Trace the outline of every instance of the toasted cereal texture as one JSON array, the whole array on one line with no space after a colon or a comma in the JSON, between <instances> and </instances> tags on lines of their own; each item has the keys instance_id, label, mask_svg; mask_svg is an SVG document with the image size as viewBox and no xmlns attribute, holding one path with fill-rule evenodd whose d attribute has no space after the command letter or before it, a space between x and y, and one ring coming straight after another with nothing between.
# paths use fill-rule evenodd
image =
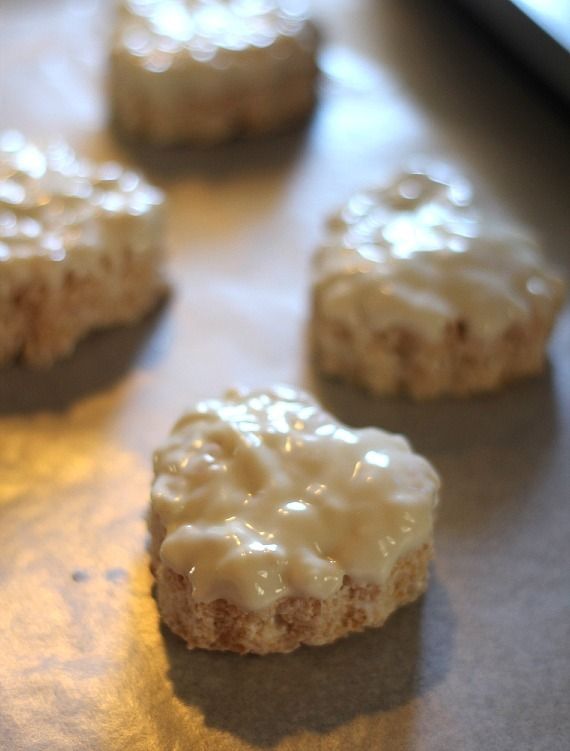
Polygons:
<instances>
[{"instance_id":1,"label":"toasted cereal texture","mask_svg":"<svg viewBox=\"0 0 570 751\"><path fill-rule=\"evenodd\" d=\"M539 374L544 369L546 345L561 302L554 299L551 309L543 316L536 314L528 320L514 323L498 337L488 340L478 338L469 331L468 322L458 320L448 325L442 337L437 342L425 339L411 329L392 327L378 331L367 328L363 321L358 328L348 321L343 325L329 319L319 310L318 299L314 299L311 329L312 348L316 366L323 375L345 380L376 395L404 394L419 400L448 395L460 397L482 392L493 391L518 378Z\"/></svg>"},{"instance_id":2,"label":"toasted cereal texture","mask_svg":"<svg viewBox=\"0 0 570 751\"><path fill-rule=\"evenodd\" d=\"M130 90L124 83L120 62L115 61L111 67L110 87L111 119L114 127L121 138L136 143L144 143L161 148L180 146L188 144L200 147L207 147L238 139L245 139L286 132L301 124L310 116L316 102L315 85L317 70L315 65L311 70L293 77L277 89L260 87L247 90L236 96L220 98L201 98L173 96L167 111L146 98L147 94L140 88Z\"/></svg>"},{"instance_id":3,"label":"toasted cereal texture","mask_svg":"<svg viewBox=\"0 0 570 751\"><path fill-rule=\"evenodd\" d=\"M156 578L158 606L163 620L173 632L185 640L190 649L197 648L259 654L290 652L302 645L324 645L365 628L381 626L394 610L415 600L426 590L429 562L433 554L431 542L400 558L396 563L385 585L357 585L347 575L340 590L333 596L323 600L306 597L285 597L271 606L258 611L248 612L222 599L209 603L195 602L192 597L192 589L189 579L176 573L160 561L160 546L165 532L157 515L153 514L150 519L152 569Z\"/></svg>"},{"instance_id":4,"label":"toasted cereal texture","mask_svg":"<svg viewBox=\"0 0 570 751\"><path fill-rule=\"evenodd\" d=\"M54 263L44 259L38 259L30 273L7 280L0 289L0 365L18 358L31 366L49 366L56 360L71 353L80 339L93 330L136 321L152 308L166 292L166 285L159 272L160 251L136 253L126 246L122 253L113 256L102 253L97 261L90 263L88 270L83 271L76 265L72 268L62 268L54 284Z\"/></svg>"}]
</instances>

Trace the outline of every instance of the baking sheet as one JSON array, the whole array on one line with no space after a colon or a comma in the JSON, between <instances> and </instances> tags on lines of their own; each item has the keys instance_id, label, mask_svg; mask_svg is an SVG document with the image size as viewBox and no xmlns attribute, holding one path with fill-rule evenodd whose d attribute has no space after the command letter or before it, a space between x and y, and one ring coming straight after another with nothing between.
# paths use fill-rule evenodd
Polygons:
<instances>
[{"instance_id":1,"label":"baking sheet","mask_svg":"<svg viewBox=\"0 0 570 751\"><path fill-rule=\"evenodd\" d=\"M411 152L446 157L471 176L489 209L524 222L543 237L550 258L569 271L569 132L561 115L524 86L444 3L378 0L321 0L314 5L328 36L321 102L308 128L295 134L209 153L131 154L118 145L104 126L103 69L108 3L103 0L4 0L0 7L0 126L20 128L41 142L63 135L87 155L141 161L170 197L168 247L172 298L139 325L90 336L71 359L42 374L11 368L0 372L0 747L12 751L250 749L559 750L570 741L569 691L570 311L566 306L552 341L549 372L492 397L418 405L395 400L374 402L341 386L319 382L307 365L305 338L309 257L320 231L322 217L357 188L382 177ZM277 380L312 388L335 413L352 424L375 424L407 433L442 473L445 485L436 538L438 552L428 593L422 601L398 612L383 629L348 638L332 646L263 658L186 651L182 643L159 625L144 546L151 454L184 406L236 384L260 386Z\"/></svg>"}]
</instances>

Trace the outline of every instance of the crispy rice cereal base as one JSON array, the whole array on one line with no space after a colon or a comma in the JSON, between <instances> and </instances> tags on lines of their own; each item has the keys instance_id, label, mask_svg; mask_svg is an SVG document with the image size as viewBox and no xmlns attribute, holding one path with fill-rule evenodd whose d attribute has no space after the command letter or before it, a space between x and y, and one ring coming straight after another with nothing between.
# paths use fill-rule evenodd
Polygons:
<instances>
[{"instance_id":1,"label":"crispy rice cereal base","mask_svg":"<svg viewBox=\"0 0 570 751\"><path fill-rule=\"evenodd\" d=\"M131 88L125 84L120 62L112 60L110 82L111 121L119 136L125 140L165 148L188 144L200 147L207 147L241 138L246 139L285 132L304 122L310 115L316 102L315 83L317 72L316 66L302 74L297 74L276 87L267 88L254 86L231 97L195 97L173 96L167 99L166 106L159 106L142 86Z\"/></svg>"},{"instance_id":2,"label":"crispy rice cereal base","mask_svg":"<svg viewBox=\"0 0 570 751\"><path fill-rule=\"evenodd\" d=\"M163 620L173 632L185 640L190 649L197 648L259 654L290 652L302 645L324 645L365 628L381 626L395 609L416 599L426 590L429 562L434 554L431 542L402 557L396 562L385 585L358 585L346 576L342 587L335 595L325 600L302 597L287 597L260 611L248 612L222 599L209 603L201 603L193 601L190 581L165 565L159 558L160 547L165 531L156 514L150 518L152 570L156 578L158 606Z\"/></svg>"},{"instance_id":3,"label":"crispy rice cereal base","mask_svg":"<svg viewBox=\"0 0 570 751\"><path fill-rule=\"evenodd\" d=\"M158 251L136 253L125 247L123 252L112 257L102 252L96 266L91 266L88 272L82 273L77 269L62 269L59 284L53 284L53 263L46 259L38 259L38 263L22 278L15 279L0 291L0 365L18 358L32 366L49 366L56 360L70 354L78 342L93 330L136 321L151 309L166 292L167 287L159 272L160 255Z\"/></svg>"},{"instance_id":4,"label":"crispy rice cereal base","mask_svg":"<svg viewBox=\"0 0 570 751\"><path fill-rule=\"evenodd\" d=\"M554 302L547 317L535 316L527 321L514 323L501 335L489 341L479 339L469 333L468 322L460 321L450 323L439 340L431 341L406 328L389 328L383 331L368 330L363 323L359 330L349 324L341 325L321 314L318 309L318 302L314 302L311 329L312 348L317 368L325 375L342 379L377 395L405 394L419 400L447 395L466 396L477 393L493 391L514 380L543 372L546 357L545 349L559 305Z\"/></svg>"}]
</instances>

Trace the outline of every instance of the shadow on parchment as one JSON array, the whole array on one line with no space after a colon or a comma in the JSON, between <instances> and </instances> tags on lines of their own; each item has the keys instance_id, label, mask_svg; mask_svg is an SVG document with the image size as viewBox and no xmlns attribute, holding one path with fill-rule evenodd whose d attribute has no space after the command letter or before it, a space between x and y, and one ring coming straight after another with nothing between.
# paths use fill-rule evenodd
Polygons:
<instances>
[{"instance_id":1,"label":"shadow on parchment","mask_svg":"<svg viewBox=\"0 0 570 751\"><path fill-rule=\"evenodd\" d=\"M382 628L369 630L323 647L304 647L288 655L248 656L202 651L188 651L183 641L162 626L162 634L170 667L168 673L175 695L185 704L199 709L203 713L205 726L228 732L257 747L269 747L298 732L327 733L361 715L372 715L396 708L423 694L443 680L449 669L454 646L455 621L446 590L433 574L428 591L421 600L396 612Z\"/></svg>"},{"instance_id":2,"label":"shadow on parchment","mask_svg":"<svg viewBox=\"0 0 570 751\"><path fill-rule=\"evenodd\" d=\"M121 326L92 333L78 345L72 355L48 368L39 369L26 367L18 364L0 369L0 416L23 414L44 410L63 411L76 401L90 394L105 390L121 379L135 363L143 367L150 367L162 356L168 336L165 326L165 315L170 301L167 297L150 313L133 325Z\"/></svg>"},{"instance_id":3,"label":"shadow on parchment","mask_svg":"<svg viewBox=\"0 0 570 751\"><path fill-rule=\"evenodd\" d=\"M416 448L424 453L436 454L443 451L457 453L483 445L498 450L515 445L521 449L525 447L537 458L541 451L547 449L556 435L557 419L550 366L542 375L509 384L497 392L462 398L444 398L421 401L416 401L403 397L374 397L356 388L338 381L324 378L312 369L306 377L313 392L325 408L342 421L354 427L377 426L389 431L405 434Z\"/></svg>"}]
</instances>

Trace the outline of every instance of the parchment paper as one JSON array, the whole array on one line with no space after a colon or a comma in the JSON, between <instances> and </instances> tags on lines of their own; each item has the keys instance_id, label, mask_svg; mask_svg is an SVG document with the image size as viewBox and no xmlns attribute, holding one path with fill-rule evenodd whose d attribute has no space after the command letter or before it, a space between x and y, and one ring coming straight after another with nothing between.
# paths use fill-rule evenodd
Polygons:
<instances>
[{"instance_id":1,"label":"parchment paper","mask_svg":"<svg viewBox=\"0 0 570 751\"><path fill-rule=\"evenodd\" d=\"M547 255L567 271L570 265L569 124L555 104L531 85L447 3L424 0L321 0L314 4L327 36L321 101L309 126L296 134L210 151L155 155L125 150L107 130L103 82L108 3L101 0L4 0L0 5L0 127L18 127L42 143L62 135L88 156L122 158L142 165L167 192L170 204L167 243L173 288L170 300L138 326L90 336L72 358L43 373L10 368L0 374L0 746L8 751L98 751L284 749L559 751L570 745L569 521L570 481L570 309L565 309L550 347L551 367L545 375L486 398L418 405L392 400L374 402L343 387L320 382L308 368L305 342L309 258L325 215L357 188L379 180L411 152L446 157L471 176L487 208L523 222L543 237ZM191 652L159 624L145 549L145 512L148 504L151 453L186 405L236 384L260 386L278 381L311 387L338 416L353 424L375 424L406 433L441 471L445 484L437 532L437 556L428 593L422 601L397 613L384 628L322 648L265 658Z\"/></svg>"}]
</instances>

